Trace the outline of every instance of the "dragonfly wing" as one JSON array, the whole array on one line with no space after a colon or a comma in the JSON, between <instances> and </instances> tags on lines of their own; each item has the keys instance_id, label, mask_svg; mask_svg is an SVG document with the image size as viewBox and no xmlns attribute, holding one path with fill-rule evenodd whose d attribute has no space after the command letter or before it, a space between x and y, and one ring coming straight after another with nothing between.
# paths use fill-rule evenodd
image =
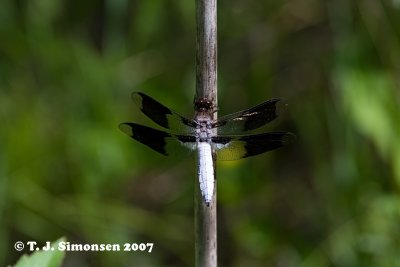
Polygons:
<instances>
[{"instance_id":1,"label":"dragonfly wing","mask_svg":"<svg viewBox=\"0 0 400 267\"><path fill-rule=\"evenodd\" d=\"M235 160L252 156L260 154L269 151L274 150L287 144L292 143L296 139L295 135L289 132L272 132L268 133L258 134L253 135L239 136L218 136L212 137L213 146L216 150L216 160Z\"/></svg>"},{"instance_id":2,"label":"dragonfly wing","mask_svg":"<svg viewBox=\"0 0 400 267\"><path fill-rule=\"evenodd\" d=\"M196 124L194 120L188 119L182 116L176 112L163 105L157 101L143 93L139 92L133 92L131 96L133 101L147 117L162 127L171 131L186 134L193 134L195 131Z\"/></svg>"},{"instance_id":3,"label":"dragonfly wing","mask_svg":"<svg viewBox=\"0 0 400 267\"><path fill-rule=\"evenodd\" d=\"M184 147L191 149L195 149L196 139L194 136L180 135L176 135L172 134L145 126L139 124L127 122L128 123L122 123L118 126L122 131L132 138L147 146L161 154L167 156L173 153L177 153L177 151Z\"/></svg>"},{"instance_id":4,"label":"dragonfly wing","mask_svg":"<svg viewBox=\"0 0 400 267\"><path fill-rule=\"evenodd\" d=\"M287 105L286 100L279 98L275 98L269 100L249 109L241 111L221 117L217 121L213 123L212 127L217 127L218 134L238 134L236 133L251 131L260 127L261 127L277 118L280 113L286 109Z\"/></svg>"}]
</instances>

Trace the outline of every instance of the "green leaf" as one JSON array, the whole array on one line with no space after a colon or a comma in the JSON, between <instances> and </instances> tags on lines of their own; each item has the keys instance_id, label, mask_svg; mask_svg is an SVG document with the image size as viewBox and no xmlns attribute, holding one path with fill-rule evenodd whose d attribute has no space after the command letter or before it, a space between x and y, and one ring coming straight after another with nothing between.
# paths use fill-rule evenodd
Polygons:
<instances>
[{"instance_id":1,"label":"green leaf","mask_svg":"<svg viewBox=\"0 0 400 267\"><path fill-rule=\"evenodd\" d=\"M14 267L57 267L61 266L63 259L65 255L64 251L60 251L56 249L52 251L37 251L33 253L30 255L24 255L22 256ZM65 242L65 238L63 237L52 243L52 247L57 247L60 242Z\"/></svg>"}]
</instances>

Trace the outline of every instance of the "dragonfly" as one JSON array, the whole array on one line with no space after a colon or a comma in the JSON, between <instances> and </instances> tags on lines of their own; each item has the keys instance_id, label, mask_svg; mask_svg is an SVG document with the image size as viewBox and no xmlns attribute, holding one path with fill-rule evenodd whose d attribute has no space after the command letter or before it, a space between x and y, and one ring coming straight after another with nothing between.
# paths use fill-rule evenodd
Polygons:
<instances>
[{"instance_id":1,"label":"dragonfly","mask_svg":"<svg viewBox=\"0 0 400 267\"><path fill-rule=\"evenodd\" d=\"M197 169L201 194L205 203L208 207L212 201L214 190L214 160L236 160L256 155L279 148L294 141L296 137L293 133L282 131L259 133L254 133L255 130L276 119L287 106L286 102L281 98L273 98L248 109L220 117L214 121L213 116L216 110L211 101L200 99L194 102L195 110L194 120L187 118L160 103L146 94L139 92L133 92L131 98L143 114L165 130L159 130L132 122L120 123L119 128L130 137L157 152L166 156L176 153L177 147L184 147L197 152Z\"/></svg>"}]
</instances>

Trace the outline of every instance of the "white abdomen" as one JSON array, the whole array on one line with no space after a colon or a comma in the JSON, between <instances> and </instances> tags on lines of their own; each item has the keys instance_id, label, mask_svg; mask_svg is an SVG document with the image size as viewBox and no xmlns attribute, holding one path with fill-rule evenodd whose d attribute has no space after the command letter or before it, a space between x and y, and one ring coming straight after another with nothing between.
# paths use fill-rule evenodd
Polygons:
<instances>
[{"instance_id":1,"label":"white abdomen","mask_svg":"<svg viewBox=\"0 0 400 267\"><path fill-rule=\"evenodd\" d=\"M197 145L199 166L198 167L198 171L199 181L201 193L207 205L211 202L213 196L214 186L214 172L212 156L211 145L207 142L198 142Z\"/></svg>"}]
</instances>

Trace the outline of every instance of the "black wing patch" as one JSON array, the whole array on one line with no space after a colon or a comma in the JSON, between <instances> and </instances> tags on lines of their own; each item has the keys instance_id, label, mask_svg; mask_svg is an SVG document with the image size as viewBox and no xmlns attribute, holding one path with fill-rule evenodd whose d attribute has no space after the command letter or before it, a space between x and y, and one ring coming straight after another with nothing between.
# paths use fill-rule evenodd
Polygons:
<instances>
[{"instance_id":1,"label":"black wing patch","mask_svg":"<svg viewBox=\"0 0 400 267\"><path fill-rule=\"evenodd\" d=\"M167 156L184 146L187 148L192 149L195 147L196 138L193 136L180 135L176 135L168 133L145 126L139 124L127 122L128 123L122 123L118 126L122 131L132 138L147 146L163 155Z\"/></svg>"},{"instance_id":2,"label":"black wing patch","mask_svg":"<svg viewBox=\"0 0 400 267\"><path fill-rule=\"evenodd\" d=\"M215 149L216 149L216 160L235 160L252 156L276 149L287 144L292 143L296 139L295 135L289 132L271 132L269 133L257 134L253 135L241 136L220 136L212 137L212 141Z\"/></svg>"},{"instance_id":3,"label":"black wing patch","mask_svg":"<svg viewBox=\"0 0 400 267\"><path fill-rule=\"evenodd\" d=\"M141 125L133 123L123 123L118 126L122 131L134 139L147 146L160 153L164 155L168 155L165 149L166 145L166 139L171 137L171 135L165 132Z\"/></svg>"},{"instance_id":4,"label":"black wing patch","mask_svg":"<svg viewBox=\"0 0 400 267\"><path fill-rule=\"evenodd\" d=\"M131 96L133 101L140 109L146 116L159 125L166 129L168 129L178 133L189 134L193 134L195 130L196 124L194 120L187 119L176 112L163 105L157 101L150 97L142 93L138 92L134 92Z\"/></svg>"},{"instance_id":5,"label":"black wing patch","mask_svg":"<svg viewBox=\"0 0 400 267\"><path fill-rule=\"evenodd\" d=\"M268 123L274 120L282 111L286 109L287 104L283 99L279 98L274 98L276 99L271 99L256 106L249 109L230 114L222 117L212 124L212 128L218 127L218 134L236 134L242 132L251 131L263 126Z\"/></svg>"}]
</instances>

